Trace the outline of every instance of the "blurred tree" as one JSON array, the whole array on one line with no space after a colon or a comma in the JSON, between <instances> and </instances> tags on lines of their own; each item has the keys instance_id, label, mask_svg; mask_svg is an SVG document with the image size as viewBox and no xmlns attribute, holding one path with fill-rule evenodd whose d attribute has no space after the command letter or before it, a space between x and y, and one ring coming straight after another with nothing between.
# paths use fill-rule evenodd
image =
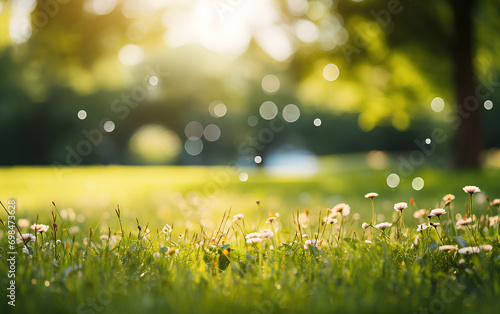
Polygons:
<instances>
[{"instance_id":1,"label":"blurred tree","mask_svg":"<svg viewBox=\"0 0 500 314\"><path fill-rule=\"evenodd\" d=\"M469 118L457 120L460 111L447 107L439 114L431 110L429 104L437 95L451 103L455 93L457 109L464 107L461 100L475 93L474 65L482 77L497 76L499 59L494 52L499 48L497 14L500 5L487 0L463 1L439 0L434 2L383 0L348 1L328 0L280 0L282 15L265 33L279 32L289 37L271 54L256 32L245 53L235 60L206 47L206 37L172 48L168 43L168 28L181 20L192 16L177 15L177 5L189 10L193 5L205 5L202 10L209 10L208 1L177 1L102 0L12 0L4 3L0 18L0 64L2 71L0 90L0 142L14 145L16 152L1 158L6 163L51 163L54 159L64 160L68 145L74 147L84 138L81 131L99 127L103 119L113 120L117 127L112 134L106 134L102 144L84 159L82 163L133 163L135 158L127 153L131 138L145 125L157 124L174 131L185 142L184 127L193 119L205 125L215 123L223 130L219 141L205 143L203 156L187 156L184 150L177 163L215 163L228 159L228 151L237 156L234 142L256 134L267 122L259 117L259 107L265 100L273 100L281 110L287 103L296 103L301 109L301 120L288 129L295 134L302 132L318 141L303 141L317 153L326 154L364 149L414 149L415 134L427 137L431 126L438 125L455 134L454 151L457 166L477 167L481 139L478 131L480 110L471 110ZM209 26L224 26L225 18L248 7L237 7L252 2L222 0L213 2L218 14ZM264 93L261 78L270 73L276 74L282 84L277 93ZM219 119L209 115L209 106L215 99L227 104L228 115ZM310 125L315 115L324 115L325 124L321 130ZM89 113L85 120L78 120L75 113L84 108ZM245 123L250 115L260 119L255 128ZM26 15L32 19L30 27L18 27ZM278 49L286 45L290 57L284 60ZM131 103L127 101L140 89L146 93ZM288 132L276 134L276 144L285 140ZM194 15L192 23L205 22L206 16ZM28 9L11 8L16 4L36 4ZM487 134L489 146L499 142L492 134ZM149 81L155 74L158 81L153 86ZM250 23L258 24L261 15ZM266 147L257 153L264 153L271 147ZM188 24L189 29L201 26ZM37 142L28 145L34 136ZM326 126L327 120L336 126Z\"/></svg>"},{"instance_id":2,"label":"blurred tree","mask_svg":"<svg viewBox=\"0 0 500 314\"><path fill-rule=\"evenodd\" d=\"M453 149L452 153L454 166L458 168L479 168L480 164L480 154L482 146L481 127L481 101L486 99L479 99L478 88L476 81L476 75L473 63L475 52L474 48L476 41L474 37L474 29L472 19L473 10L478 3L474 0L449 0L453 11L453 23L454 27L453 42L451 54L453 58L453 64L455 77L454 82L455 95L458 126L455 133L453 141Z\"/></svg>"},{"instance_id":3,"label":"blurred tree","mask_svg":"<svg viewBox=\"0 0 500 314\"><path fill-rule=\"evenodd\" d=\"M486 46L499 44L498 23L491 12L498 12L499 2L466 0L445 0L429 2L416 1L410 2L394 0L350 1L311 1L316 5L303 12L303 16L316 23L322 33L319 40L319 54L312 54L307 46L297 53L298 75L303 78L300 92L304 100L321 107L326 105L335 112L360 112L358 123L362 129L369 131L375 126L389 123L399 130L405 130L416 117L430 111L431 100L438 95L455 103L454 108L446 109L455 112L453 116L446 114L443 120L450 125L453 139L451 153L452 165L456 168L478 168L480 164L479 154L482 148L481 125L481 103L488 98L478 93L474 68L479 57L475 49L476 44L483 47L482 54L489 58L482 65L483 75L491 77L494 67L491 59L499 59L489 55ZM328 62L337 64L340 73L338 81L332 84L318 75ZM344 27L350 38L344 43L334 43L325 49L321 36L328 36L333 30L340 39ZM319 4L330 9L328 18L316 18ZM488 33L487 39L477 35L474 24L481 24L482 34ZM289 8L294 1L283 1L283 8ZM296 24L304 17L299 17L292 22ZM492 96L493 90L486 91ZM481 86L487 89L491 86Z\"/></svg>"}]
</instances>

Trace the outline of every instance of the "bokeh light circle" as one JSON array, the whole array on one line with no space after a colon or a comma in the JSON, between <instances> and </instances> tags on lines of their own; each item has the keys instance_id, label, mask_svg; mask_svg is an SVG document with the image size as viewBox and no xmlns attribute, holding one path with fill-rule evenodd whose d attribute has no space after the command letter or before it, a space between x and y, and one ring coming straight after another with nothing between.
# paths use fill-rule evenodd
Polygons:
<instances>
[{"instance_id":1,"label":"bokeh light circle","mask_svg":"<svg viewBox=\"0 0 500 314\"><path fill-rule=\"evenodd\" d=\"M487 110L491 110L493 107L493 102L490 100L486 100L484 103L484 108Z\"/></svg>"},{"instance_id":2,"label":"bokeh light circle","mask_svg":"<svg viewBox=\"0 0 500 314\"><path fill-rule=\"evenodd\" d=\"M239 175L239 180L243 182L246 182L247 181L249 177L247 173L245 172L241 172Z\"/></svg>"},{"instance_id":3,"label":"bokeh light circle","mask_svg":"<svg viewBox=\"0 0 500 314\"><path fill-rule=\"evenodd\" d=\"M276 75L272 74L267 74L262 80L261 85L264 92L268 94L273 94L277 92L279 90L280 86L280 81L278 77Z\"/></svg>"},{"instance_id":4,"label":"bokeh light circle","mask_svg":"<svg viewBox=\"0 0 500 314\"><path fill-rule=\"evenodd\" d=\"M220 138L221 132L220 128L215 124L210 124L205 127L203 134L206 140L212 142L216 141Z\"/></svg>"},{"instance_id":5,"label":"bokeh light circle","mask_svg":"<svg viewBox=\"0 0 500 314\"><path fill-rule=\"evenodd\" d=\"M271 101L266 101L260 106L259 111L259 112L262 118L266 120L271 120L276 117L276 116L278 113L278 109L275 103Z\"/></svg>"},{"instance_id":6,"label":"bokeh light circle","mask_svg":"<svg viewBox=\"0 0 500 314\"><path fill-rule=\"evenodd\" d=\"M80 120L84 120L87 116L87 112L84 110L80 110L77 115Z\"/></svg>"},{"instance_id":7,"label":"bokeh light circle","mask_svg":"<svg viewBox=\"0 0 500 314\"><path fill-rule=\"evenodd\" d=\"M290 123L292 123L298 120L300 116L300 110L297 106L293 104L288 104L283 110L282 115L284 120Z\"/></svg>"},{"instance_id":8,"label":"bokeh light circle","mask_svg":"<svg viewBox=\"0 0 500 314\"><path fill-rule=\"evenodd\" d=\"M143 60L144 54L143 49L140 47L136 45L132 44L127 44L120 49L118 56L119 59L122 64L131 66L139 63Z\"/></svg>"},{"instance_id":9,"label":"bokeh light circle","mask_svg":"<svg viewBox=\"0 0 500 314\"><path fill-rule=\"evenodd\" d=\"M168 163L174 160L179 154L182 148L182 143L178 135L174 132L161 125L155 124L150 124L148 125L144 125L133 134L129 141L129 149L136 160L146 164L159 164Z\"/></svg>"},{"instance_id":10,"label":"bokeh light circle","mask_svg":"<svg viewBox=\"0 0 500 314\"><path fill-rule=\"evenodd\" d=\"M443 99L439 97L435 97L431 102L431 107L433 111L437 113L441 112L444 108L445 107L445 103Z\"/></svg>"},{"instance_id":11,"label":"bokeh light circle","mask_svg":"<svg viewBox=\"0 0 500 314\"><path fill-rule=\"evenodd\" d=\"M412 184L413 189L417 191L421 190L424 186L424 181L421 177L417 177L413 179Z\"/></svg>"},{"instance_id":12,"label":"bokeh light circle","mask_svg":"<svg viewBox=\"0 0 500 314\"><path fill-rule=\"evenodd\" d=\"M315 23L311 22L310 20L304 19L300 19L295 22L294 27L295 33L298 39L306 43L312 43L319 39L319 34L320 36L319 30Z\"/></svg>"},{"instance_id":13,"label":"bokeh light circle","mask_svg":"<svg viewBox=\"0 0 500 314\"><path fill-rule=\"evenodd\" d=\"M213 101L209 106L209 111L213 118L220 118L226 115L227 111L227 106L223 103L221 101L215 100L217 101Z\"/></svg>"},{"instance_id":14,"label":"bokeh light circle","mask_svg":"<svg viewBox=\"0 0 500 314\"><path fill-rule=\"evenodd\" d=\"M258 117L251 115L253 116L249 116L247 120L248 125L253 127L257 125L258 123Z\"/></svg>"},{"instance_id":15,"label":"bokeh light circle","mask_svg":"<svg viewBox=\"0 0 500 314\"><path fill-rule=\"evenodd\" d=\"M111 133L115 128L115 123L109 120L105 122L103 128L106 132Z\"/></svg>"},{"instance_id":16,"label":"bokeh light circle","mask_svg":"<svg viewBox=\"0 0 500 314\"><path fill-rule=\"evenodd\" d=\"M323 77L328 81L332 81L336 80L339 76L340 73L339 70L338 66L334 64L329 64L325 66L323 70Z\"/></svg>"},{"instance_id":17,"label":"bokeh light circle","mask_svg":"<svg viewBox=\"0 0 500 314\"><path fill-rule=\"evenodd\" d=\"M157 76L151 76L149 79L149 84L152 86L156 86L159 82L159 80Z\"/></svg>"},{"instance_id":18,"label":"bokeh light circle","mask_svg":"<svg viewBox=\"0 0 500 314\"><path fill-rule=\"evenodd\" d=\"M203 148L203 142L198 138L188 138L188 139L185 143L184 147L186 152L190 155L192 156L196 156L200 154L202 152Z\"/></svg>"},{"instance_id":19,"label":"bokeh light circle","mask_svg":"<svg viewBox=\"0 0 500 314\"><path fill-rule=\"evenodd\" d=\"M395 173L391 173L387 178L387 185L392 188L394 188L398 186L400 182L400 177Z\"/></svg>"},{"instance_id":20,"label":"bokeh light circle","mask_svg":"<svg viewBox=\"0 0 500 314\"><path fill-rule=\"evenodd\" d=\"M204 129L201 123L197 121L190 121L186 126L184 131L187 138L196 139L198 139L202 137L204 130Z\"/></svg>"}]
</instances>

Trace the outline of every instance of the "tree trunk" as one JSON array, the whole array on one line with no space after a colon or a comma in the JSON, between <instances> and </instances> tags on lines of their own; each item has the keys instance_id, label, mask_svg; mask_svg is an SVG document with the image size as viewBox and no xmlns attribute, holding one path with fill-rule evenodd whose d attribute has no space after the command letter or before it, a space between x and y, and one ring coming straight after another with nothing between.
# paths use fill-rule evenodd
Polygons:
<instances>
[{"instance_id":1,"label":"tree trunk","mask_svg":"<svg viewBox=\"0 0 500 314\"><path fill-rule=\"evenodd\" d=\"M481 106L482 100L475 95L476 85L476 81L473 64L473 39L472 10L475 0L450 0L454 15L454 30L455 36L451 53L454 59L455 79L454 83L456 107L457 122L454 126L455 136L452 146L452 164L455 169L476 169L480 167L480 162L479 155L482 147L481 140Z\"/></svg>"}]
</instances>

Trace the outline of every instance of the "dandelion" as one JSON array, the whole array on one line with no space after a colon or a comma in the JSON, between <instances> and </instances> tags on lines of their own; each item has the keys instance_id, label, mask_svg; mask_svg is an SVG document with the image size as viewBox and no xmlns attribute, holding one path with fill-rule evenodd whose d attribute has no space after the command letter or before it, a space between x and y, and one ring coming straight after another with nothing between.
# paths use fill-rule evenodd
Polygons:
<instances>
[{"instance_id":1,"label":"dandelion","mask_svg":"<svg viewBox=\"0 0 500 314\"><path fill-rule=\"evenodd\" d=\"M472 215L472 209L473 201L472 203L473 198L473 194L482 191L476 186L465 186L463 189L464 192L469 193L470 198L470 202L469 217L473 216Z\"/></svg>"},{"instance_id":2,"label":"dandelion","mask_svg":"<svg viewBox=\"0 0 500 314\"><path fill-rule=\"evenodd\" d=\"M397 237L398 239L404 226L403 223L402 211L408 207L408 204L404 202L399 202L401 203L397 203L394 205L394 209L397 211L399 211L399 220L398 218L399 224L399 228L397 228Z\"/></svg>"},{"instance_id":3,"label":"dandelion","mask_svg":"<svg viewBox=\"0 0 500 314\"><path fill-rule=\"evenodd\" d=\"M274 217L270 217L266 219L266 223L271 223L278 218Z\"/></svg>"},{"instance_id":4,"label":"dandelion","mask_svg":"<svg viewBox=\"0 0 500 314\"><path fill-rule=\"evenodd\" d=\"M327 217L331 219L337 216L341 213L340 218L340 229L338 237L339 237L339 240L343 238L343 221L342 216L346 216L349 215L350 211L350 207L348 204L344 203L340 203L336 205L331 209L331 214ZM331 220L330 223L331 224L335 223L336 221Z\"/></svg>"},{"instance_id":5,"label":"dandelion","mask_svg":"<svg viewBox=\"0 0 500 314\"><path fill-rule=\"evenodd\" d=\"M394 205L394 209L397 211L401 211L407 208L408 206L409 205L405 202L399 202L401 203L397 203Z\"/></svg>"},{"instance_id":6,"label":"dandelion","mask_svg":"<svg viewBox=\"0 0 500 314\"><path fill-rule=\"evenodd\" d=\"M460 254L466 254L479 253L480 251L479 247L465 247L458 250L459 255Z\"/></svg>"},{"instance_id":7,"label":"dandelion","mask_svg":"<svg viewBox=\"0 0 500 314\"><path fill-rule=\"evenodd\" d=\"M246 243L251 244L257 244L263 241L263 239L259 238L248 238L246 242Z\"/></svg>"},{"instance_id":8,"label":"dandelion","mask_svg":"<svg viewBox=\"0 0 500 314\"><path fill-rule=\"evenodd\" d=\"M261 238L270 238L274 237L274 234L271 229L264 229L266 230L261 230L260 232Z\"/></svg>"},{"instance_id":9,"label":"dandelion","mask_svg":"<svg viewBox=\"0 0 500 314\"><path fill-rule=\"evenodd\" d=\"M19 235L16 241L18 244L23 243L28 243L32 241L35 241L36 239L34 235L29 233L25 233L27 234L22 234L20 237Z\"/></svg>"},{"instance_id":10,"label":"dandelion","mask_svg":"<svg viewBox=\"0 0 500 314\"><path fill-rule=\"evenodd\" d=\"M497 216L489 217L489 226L492 226L498 223L499 219L497 218L499 218L498 214Z\"/></svg>"},{"instance_id":11,"label":"dandelion","mask_svg":"<svg viewBox=\"0 0 500 314\"><path fill-rule=\"evenodd\" d=\"M413 217L417 219L421 218L427 215L428 215L428 211L425 209L420 209L418 210L413 213Z\"/></svg>"},{"instance_id":12,"label":"dandelion","mask_svg":"<svg viewBox=\"0 0 500 314\"><path fill-rule=\"evenodd\" d=\"M452 245L442 245L444 246L440 246L439 249L441 251L447 251L449 252L458 250L458 248L456 246Z\"/></svg>"},{"instance_id":13,"label":"dandelion","mask_svg":"<svg viewBox=\"0 0 500 314\"><path fill-rule=\"evenodd\" d=\"M245 238L248 239L257 238L261 238L261 233L253 232L255 233L251 233L247 234Z\"/></svg>"},{"instance_id":14,"label":"dandelion","mask_svg":"<svg viewBox=\"0 0 500 314\"><path fill-rule=\"evenodd\" d=\"M372 192L371 193L367 193L365 196L365 198L369 198L374 199L372 198L378 197L378 193Z\"/></svg>"},{"instance_id":15,"label":"dandelion","mask_svg":"<svg viewBox=\"0 0 500 314\"><path fill-rule=\"evenodd\" d=\"M166 224L163 228L162 231L164 234L168 234L172 232L172 227L170 225Z\"/></svg>"},{"instance_id":16,"label":"dandelion","mask_svg":"<svg viewBox=\"0 0 500 314\"><path fill-rule=\"evenodd\" d=\"M472 223L472 218L461 218L461 219L457 221L456 225L457 227L467 225L471 223Z\"/></svg>"},{"instance_id":17,"label":"dandelion","mask_svg":"<svg viewBox=\"0 0 500 314\"><path fill-rule=\"evenodd\" d=\"M455 195L451 194L448 194L443 197L443 201L451 201L455 199Z\"/></svg>"},{"instance_id":18,"label":"dandelion","mask_svg":"<svg viewBox=\"0 0 500 314\"><path fill-rule=\"evenodd\" d=\"M478 247L484 251L490 251L494 248L490 245L481 245Z\"/></svg>"},{"instance_id":19,"label":"dandelion","mask_svg":"<svg viewBox=\"0 0 500 314\"><path fill-rule=\"evenodd\" d=\"M380 230L386 230L384 229L388 228L392 226L392 223L384 222L382 223L380 223L374 226L376 228Z\"/></svg>"},{"instance_id":20,"label":"dandelion","mask_svg":"<svg viewBox=\"0 0 500 314\"><path fill-rule=\"evenodd\" d=\"M433 209L428 216L429 217L433 216L437 216L439 220L440 224L441 222L440 216L447 213L446 210L445 210L441 208L436 208L438 209ZM437 226L436 224L429 222L432 226Z\"/></svg>"},{"instance_id":21,"label":"dandelion","mask_svg":"<svg viewBox=\"0 0 500 314\"><path fill-rule=\"evenodd\" d=\"M444 209L439 208L431 210L430 214L428 215L432 216L436 216L439 217L439 216L447 213Z\"/></svg>"},{"instance_id":22,"label":"dandelion","mask_svg":"<svg viewBox=\"0 0 500 314\"><path fill-rule=\"evenodd\" d=\"M340 203L336 205L331 209L332 213L330 216L333 217L337 216L338 213L342 213L343 216L347 216L350 212L350 207L348 204L344 203Z\"/></svg>"},{"instance_id":23,"label":"dandelion","mask_svg":"<svg viewBox=\"0 0 500 314\"><path fill-rule=\"evenodd\" d=\"M309 247L310 246L319 247L319 246L321 243L321 241L314 239L309 239L311 240L306 240L305 242L304 249L308 249Z\"/></svg>"},{"instance_id":24,"label":"dandelion","mask_svg":"<svg viewBox=\"0 0 500 314\"><path fill-rule=\"evenodd\" d=\"M33 224L31 227L32 230L36 230L37 233L41 233L46 232L49 230L49 226L48 225L38 224Z\"/></svg>"},{"instance_id":25,"label":"dandelion","mask_svg":"<svg viewBox=\"0 0 500 314\"><path fill-rule=\"evenodd\" d=\"M365 198L369 198L371 200L372 208L372 219L371 223L372 225L376 224L376 217L374 207L374 198L378 196L378 193L372 192L371 193L367 193L365 196Z\"/></svg>"},{"instance_id":26,"label":"dandelion","mask_svg":"<svg viewBox=\"0 0 500 314\"><path fill-rule=\"evenodd\" d=\"M420 232L428 228L429 227L431 226L428 224L419 224L417 228L417 232Z\"/></svg>"},{"instance_id":27,"label":"dandelion","mask_svg":"<svg viewBox=\"0 0 500 314\"><path fill-rule=\"evenodd\" d=\"M463 189L464 192L471 194L477 193L481 191L479 187L475 186L465 186Z\"/></svg>"},{"instance_id":28,"label":"dandelion","mask_svg":"<svg viewBox=\"0 0 500 314\"><path fill-rule=\"evenodd\" d=\"M240 220L244 218L244 215L241 213L234 215L233 218L232 222L234 222L238 220Z\"/></svg>"},{"instance_id":29,"label":"dandelion","mask_svg":"<svg viewBox=\"0 0 500 314\"><path fill-rule=\"evenodd\" d=\"M452 201L453 200L455 199L455 195L452 194L448 194L443 197L443 201L445 201L444 206L449 206L450 213L449 218L451 225L454 225L455 223L453 217L454 216L451 212L451 207L450 205ZM456 237L456 231L454 228L453 230Z\"/></svg>"},{"instance_id":30,"label":"dandelion","mask_svg":"<svg viewBox=\"0 0 500 314\"><path fill-rule=\"evenodd\" d=\"M327 218L326 223L328 224L332 224L337 223L337 219L331 218Z\"/></svg>"},{"instance_id":31,"label":"dandelion","mask_svg":"<svg viewBox=\"0 0 500 314\"><path fill-rule=\"evenodd\" d=\"M367 229L370 225L368 223L364 222L362 224L362 228L365 229Z\"/></svg>"}]
</instances>

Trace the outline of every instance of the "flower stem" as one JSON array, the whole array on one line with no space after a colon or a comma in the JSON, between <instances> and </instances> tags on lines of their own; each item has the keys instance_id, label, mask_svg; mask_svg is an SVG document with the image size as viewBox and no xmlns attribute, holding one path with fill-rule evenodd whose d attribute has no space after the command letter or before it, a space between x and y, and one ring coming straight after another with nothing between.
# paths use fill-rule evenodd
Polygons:
<instances>
[{"instance_id":1,"label":"flower stem","mask_svg":"<svg viewBox=\"0 0 500 314\"><path fill-rule=\"evenodd\" d=\"M457 236L456 229L456 227L455 222L453 218L453 214L451 209L451 205L448 205L449 215L451 223L451 229L453 230L455 238Z\"/></svg>"},{"instance_id":2,"label":"flower stem","mask_svg":"<svg viewBox=\"0 0 500 314\"><path fill-rule=\"evenodd\" d=\"M469 193L470 197L470 204L469 213L469 217L472 218L472 208L473 200L472 202L473 198L473 194L471 193Z\"/></svg>"},{"instance_id":3,"label":"flower stem","mask_svg":"<svg viewBox=\"0 0 500 314\"><path fill-rule=\"evenodd\" d=\"M372 220L371 224L374 225L376 225L376 217L374 209L374 198L371 198L372 208Z\"/></svg>"},{"instance_id":4,"label":"flower stem","mask_svg":"<svg viewBox=\"0 0 500 314\"><path fill-rule=\"evenodd\" d=\"M441 243L444 244L439 233L437 229L437 227L434 227L437 234Z\"/></svg>"}]
</instances>

